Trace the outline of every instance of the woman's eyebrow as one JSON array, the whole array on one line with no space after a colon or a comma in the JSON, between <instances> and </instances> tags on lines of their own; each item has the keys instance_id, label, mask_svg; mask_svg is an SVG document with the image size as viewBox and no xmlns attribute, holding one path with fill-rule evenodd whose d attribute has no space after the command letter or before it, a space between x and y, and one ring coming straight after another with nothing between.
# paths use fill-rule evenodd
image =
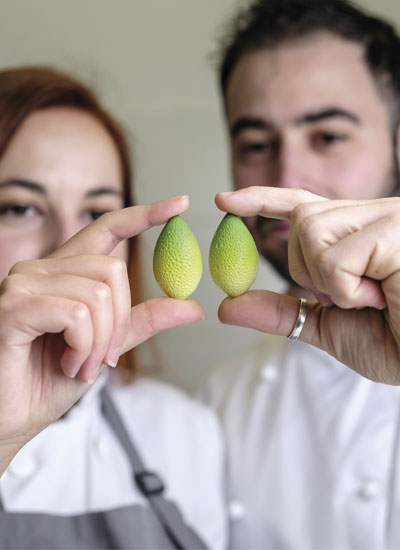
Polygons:
<instances>
[{"instance_id":1,"label":"woman's eyebrow","mask_svg":"<svg viewBox=\"0 0 400 550\"><path fill-rule=\"evenodd\" d=\"M37 182L20 178L8 178L5 180L0 182L0 188L11 187L20 187L40 194L43 196L47 196L47 190L45 186ZM123 192L115 189L114 187L101 186L90 190L85 194L85 198L94 198L103 195L109 194L118 196L123 198Z\"/></svg>"},{"instance_id":2,"label":"woman's eyebrow","mask_svg":"<svg viewBox=\"0 0 400 550\"><path fill-rule=\"evenodd\" d=\"M5 180L0 182L0 188L9 187L21 187L30 191L38 193L46 197L47 193L46 187L36 182L19 178L8 178Z\"/></svg>"},{"instance_id":3,"label":"woman's eyebrow","mask_svg":"<svg viewBox=\"0 0 400 550\"><path fill-rule=\"evenodd\" d=\"M103 186L104 187L98 187L90 190L86 193L85 194L85 198L94 198L103 195L107 195L109 194L118 196L119 198L123 198L123 191L117 190L115 188Z\"/></svg>"}]
</instances>

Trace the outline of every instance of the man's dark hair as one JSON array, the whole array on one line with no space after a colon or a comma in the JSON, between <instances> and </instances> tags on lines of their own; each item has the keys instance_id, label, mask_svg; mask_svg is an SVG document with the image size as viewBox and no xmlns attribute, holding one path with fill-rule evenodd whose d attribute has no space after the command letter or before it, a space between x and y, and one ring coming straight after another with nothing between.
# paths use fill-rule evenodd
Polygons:
<instances>
[{"instance_id":1,"label":"man's dark hair","mask_svg":"<svg viewBox=\"0 0 400 550\"><path fill-rule=\"evenodd\" d=\"M298 38L319 31L327 31L344 38L361 44L364 48L366 62L391 111L392 125L397 126L400 116L400 40L393 26L381 19L368 15L353 4L344 0L257 0L244 8L233 21L230 29L221 42L220 73L220 86L225 99L229 79L238 61L244 54L266 48L273 48L287 40Z\"/></svg>"}]
</instances>

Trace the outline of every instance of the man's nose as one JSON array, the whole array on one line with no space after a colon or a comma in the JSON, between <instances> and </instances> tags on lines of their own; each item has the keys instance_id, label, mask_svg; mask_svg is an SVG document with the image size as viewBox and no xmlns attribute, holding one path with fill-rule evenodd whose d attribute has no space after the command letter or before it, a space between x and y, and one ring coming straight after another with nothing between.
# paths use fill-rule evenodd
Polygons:
<instances>
[{"instance_id":1,"label":"man's nose","mask_svg":"<svg viewBox=\"0 0 400 550\"><path fill-rule=\"evenodd\" d=\"M281 146L276 159L275 181L274 186L284 188L300 188L309 190L309 188L312 184L312 175L310 172L312 169L312 162L311 155L299 146L295 144L285 144Z\"/></svg>"}]
</instances>

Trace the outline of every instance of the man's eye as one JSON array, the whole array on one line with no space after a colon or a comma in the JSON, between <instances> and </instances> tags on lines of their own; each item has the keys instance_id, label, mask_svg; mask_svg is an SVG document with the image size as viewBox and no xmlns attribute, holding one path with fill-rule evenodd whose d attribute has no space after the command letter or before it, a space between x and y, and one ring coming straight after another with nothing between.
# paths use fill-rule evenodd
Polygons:
<instances>
[{"instance_id":1,"label":"man's eye","mask_svg":"<svg viewBox=\"0 0 400 550\"><path fill-rule=\"evenodd\" d=\"M265 143L254 143L243 146L243 150L245 152L261 152L266 150L267 148L267 144Z\"/></svg>"},{"instance_id":2,"label":"man's eye","mask_svg":"<svg viewBox=\"0 0 400 550\"><path fill-rule=\"evenodd\" d=\"M0 216L17 217L30 217L34 215L38 212L36 208L31 206L20 204L16 204L14 205L8 205L0 206Z\"/></svg>"},{"instance_id":3,"label":"man's eye","mask_svg":"<svg viewBox=\"0 0 400 550\"><path fill-rule=\"evenodd\" d=\"M268 153L268 154L274 151L275 147L273 142L263 141L258 142L254 142L246 143L239 145L239 154L244 157L248 156L259 155Z\"/></svg>"},{"instance_id":4,"label":"man's eye","mask_svg":"<svg viewBox=\"0 0 400 550\"><path fill-rule=\"evenodd\" d=\"M314 138L314 143L318 146L329 146L337 144L341 142L345 141L346 137L342 134L332 133L325 132L327 133L320 133L315 135Z\"/></svg>"}]
</instances>

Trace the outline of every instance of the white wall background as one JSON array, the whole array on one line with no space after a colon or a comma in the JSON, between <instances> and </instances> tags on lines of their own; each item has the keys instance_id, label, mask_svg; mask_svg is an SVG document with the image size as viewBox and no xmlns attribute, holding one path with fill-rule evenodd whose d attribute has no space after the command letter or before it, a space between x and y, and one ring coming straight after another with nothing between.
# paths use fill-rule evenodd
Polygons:
<instances>
[{"instance_id":1,"label":"white wall background","mask_svg":"<svg viewBox=\"0 0 400 550\"><path fill-rule=\"evenodd\" d=\"M190 194L192 207L184 217L199 240L205 267L203 277L193 297L203 305L206 316L200 323L171 330L157 336L153 342L160 359L160 375L192 392L208 371L228 353L233 353L249 343L257 334L249 330L221 325L217 319L218 306L224 295L212 282L207 265L209 243L222 215L215 207L213 199L215 193L229 188L229 158L213 63L211 58L225 21L234 13L239 0L0 0L0 68L23 64L51 64L72 72L97 88L104 102L124 124L132 137L136 170L136 195L138 202L145 203L180 194ZM160 229L152 229L145 234L143 241L143 270L146 297L161 295L152 275L152 251ZM359 3L400 23L400 2L396 0L365 0ZM261 265L254 287L280 290L283 284L266 265ZM149 364L155 362L148 346L141 346L142 359Z\"/></svg>"}]
</instances>

